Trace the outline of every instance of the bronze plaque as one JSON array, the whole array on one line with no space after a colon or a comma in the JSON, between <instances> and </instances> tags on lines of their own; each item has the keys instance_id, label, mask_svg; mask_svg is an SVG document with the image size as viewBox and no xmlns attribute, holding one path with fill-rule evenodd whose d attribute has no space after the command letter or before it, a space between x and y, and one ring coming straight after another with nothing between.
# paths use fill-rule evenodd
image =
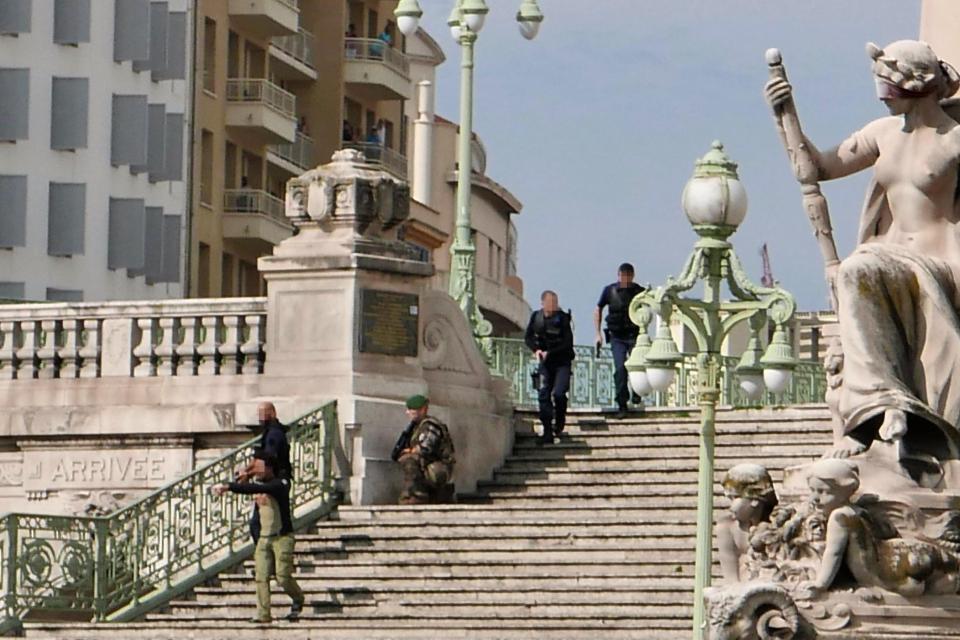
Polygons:
<instances>
[{"instance_id":1,"label":"bronze plaque","mask_svg":"<svg viewBox=\"0 0 960 640\"><path fill-rule=\"evenodd\" d=\"M418 295L368 289L360 289L360 298L359 352L415 357L418 353L418 335L419 301Z\"/></svg>"}]
</instances>

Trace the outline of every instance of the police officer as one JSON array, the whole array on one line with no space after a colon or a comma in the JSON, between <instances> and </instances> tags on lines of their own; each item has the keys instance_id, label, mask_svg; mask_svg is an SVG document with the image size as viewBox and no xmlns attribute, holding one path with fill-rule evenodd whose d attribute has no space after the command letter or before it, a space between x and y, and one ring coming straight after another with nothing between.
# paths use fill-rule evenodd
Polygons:
<instances>
[{"instance_id":1,"label":"police officer","mask_svg":"<svg viewBox=\"0 0 960 640\"><path fill-rule=\"evenodd\" d=\"M406 412L410 422L397 441L391 456L402 468L404 481L399 500L399 504L420 504L453 502L454 488L452 481L455 462L453 443L446 425L429 414L429 401L424 395L414 395L406 400Z\"/></svg>"},{"instance_id":2,"label":"police officer","mask_svg":"<svg viewBox=\"0 0 960 640\"><path fill-rule=\"evenodd\" d=\"M538 391L539 417L543 427L543 433L538 440L542 444L550 444L564 431L568 392L571 373L571 364L574 358L573 337L570 314L560 311L557 294L549 289L541 294L541 309L532 314L525 333L525 343L539 361Z\"/></svg>"},{"instance_id":3,"label":"police officer","mask_svg":"<svg viewBox=\"0 0 960 640\"><path fill-rule=\"evenodd\" d=\"M617 281L604 287L594 312L594 323L596 331L596 343L598 348L602 345L604 336L601 332L601 321L603 308L607 306L606 337L613 354L615 369L616 400L618 408L617 418L622 419L627 416L627 402L631 395L628 383L628 376L625 366L625 362L635 345L639 332L639 327L630 320L628 313L630 303L635 296L646 289L633 282L635 273L632 264L624 262L619 266ZM640 400L634 397L635 402Z\"/></svg>"}]
</instances>

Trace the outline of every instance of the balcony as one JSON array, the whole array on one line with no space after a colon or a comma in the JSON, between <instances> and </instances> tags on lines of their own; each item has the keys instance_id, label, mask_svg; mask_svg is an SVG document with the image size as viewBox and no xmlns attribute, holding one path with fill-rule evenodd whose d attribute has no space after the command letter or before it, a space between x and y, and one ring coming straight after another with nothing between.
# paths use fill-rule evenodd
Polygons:
<instances>
[{"instance_id":1,"label":"balcony","mask_svg":"<svg viewBox=\"0 0 960 640\"><path fill-rule=\"evenodd\" d=\"M264 191L255 189L229 189L224 192L223 234L225 238L237 241L257 242L275 245L293 234L293 227L287 220L284 213L284 201Z\"/></svg>"},{"instance_id":2,"label":"balcony","mask_svg":"<svg viewBox=\"0 0 960 640\"><path fill-rule=\"evenodd\" d=\"M317 71L315 67L315 38L312 33L300 28L297 34L285 36L278 36L271 39L269 52L273 59L271 70L279 78L291 81L315 81L318 77Z\"/></svg>"},{"instance_id":3,"label":"balcony","mask_svg":"<svg viewBox=\"0 0 960 640\"><path fill-rule=\"evenodd\" d=\"M265 79L238 79L232 78L227 80L227 95L226 126L235 128L240 136L247 138L247 142L253 145L291 143L295 141L296 127L296 99L294 95Z\"/></svg>"},{"instance_id":4,"label":"balcony","mask_svg":"<svg viewBox=\"0 0 960 640\"><path fill-rule=\"evenodd\" d=\"M291 144L281 144L268 147L267 160L294 175L298 175L315 166L314 155L314 142L312 138L297 131L295 141Z\"/></svg>"},{"instance_id":5,"label":"balcony","mask_svg":"<svg viewBox=\"0 0 960 640\"><path fill-rule=\"evenodd\" d=\"M411 99L413 95L409 69L409 61L405 54L377 39L361 38L345 38L345 58L344 73L346 85L359 99L369 101Z\"/></svg>"},{"instance_id":6,"label":"balcony","mask_svg":"<svg viewBox=\"0 0 960 640\"><path fill-rule=\"evenodd\" d=\"M353 149L362 152L366 158L368 164L376 165L380 167L384 170L403 180L407 179L407 158L403 155L394 150L386 148L379 144L375 143L345 143L341 144L343 149Z\"/></svg>"},{"instance_id":7,"label":"balcony","mask_svg":"<svg viewBox=\"0 0 960 640\"><path fill-rule=\"evenodd\" d=\"M228 11L231 21L244 31L260 39L266 39L272 36L296 34L299 23L299 0L228 0Z\"/></svg>"}]
</instances>

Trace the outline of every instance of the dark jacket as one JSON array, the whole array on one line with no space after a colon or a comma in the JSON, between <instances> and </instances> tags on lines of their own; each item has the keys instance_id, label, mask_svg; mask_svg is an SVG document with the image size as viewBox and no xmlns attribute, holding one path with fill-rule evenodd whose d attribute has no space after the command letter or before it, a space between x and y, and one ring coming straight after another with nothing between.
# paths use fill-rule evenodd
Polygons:
<instances>
[{"instance_id":1,"label":"dark jacket","mask_svg":"<svg viewBox=\"0 0 960 640\"><path fill-rule=\"evenodd\" d=\"M266 426L261 438L260 448L274 456L277 461L277 467L274 474L280 478L293 479L293 471L290 458L290 449L284 425L274 418Z\"/></svg>"},{"instance_id":2,"label":"dark jacket","mask_svg":"<svg viewBox=\"0 0 960 640\"><path fill-rule=\"evenodd\" d=\"M275 477L269 481L248 483L232 482L228 485L231 492L242 494L267 494L277 501L281 517L281 524L280 535L289 534L293 531L289 497L290 481L285 478Z\"/></svg>"},{"instance_id":3,"label":"dark jacket","mask_svg":"<svg viewBox=\"0 0 960 640\"><path fill-rule=\"evenodd\" d=\"M597 305L602 310L606 305L607 309L606 325L610 335L617 338L635 339L639 333L639 327L630 320L628 312L630 304L634 297L647 289L635 283L631 283L625 287L620 287L619 283L614 283L605 287L602 292Z\"/></svg>"},{"instance_id":4,"label":"dark jacket","mask_svg":"<svg viewBox=\"0 0 960 640\"><path fill-rule=\"evenodd\" d=\"M570 314L559 310L549 318L545 317L541 309L533 313L527 326L525 336L525 342L530 351L545 350L547 354L544 364L548 366L566 365L571 363L575 356Z\"/></svg>"}]
</instances>

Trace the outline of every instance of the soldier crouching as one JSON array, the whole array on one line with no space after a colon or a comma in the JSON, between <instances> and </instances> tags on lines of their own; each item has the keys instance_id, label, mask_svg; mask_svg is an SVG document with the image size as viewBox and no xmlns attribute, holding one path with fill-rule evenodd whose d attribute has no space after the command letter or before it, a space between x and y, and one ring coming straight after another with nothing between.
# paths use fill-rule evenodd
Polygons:
<instances>
[{"instance_id":1,"label":"soldier crouching","mask_svg":"<svg viewBox=\"0 0 960 640\"><path fill-rule=\"evenodd\" d=\"M452 480L455 462L453 443L446 425L428 414L430 401L420 394L409 398L406 403L406 412L411 421L400 436L393 450L392 459L400 464L403 474L403 484L399 500L399 504L423 504L452 502L455 495Z\"/></svg>"}]
</instances>

